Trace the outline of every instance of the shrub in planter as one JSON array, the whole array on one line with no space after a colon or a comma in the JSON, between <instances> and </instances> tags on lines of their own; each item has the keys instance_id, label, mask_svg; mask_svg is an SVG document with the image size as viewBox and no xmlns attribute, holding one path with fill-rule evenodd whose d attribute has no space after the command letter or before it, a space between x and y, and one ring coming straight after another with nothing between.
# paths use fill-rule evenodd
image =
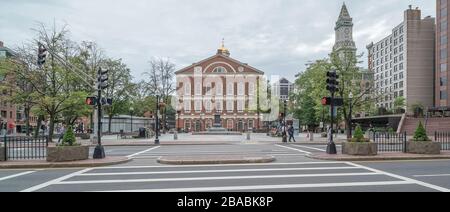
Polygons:
<instances>
[{"instance_id":1,"label":"shrub in planter","mask_svg":"<svg viewBox=\"0 0 450 212\"><path fill-rule=\"evenodd\" d=\"M68 128L63 138L63 141L55 147L51 146L47 147L47 162L59 162L72 161L85 160L89 158L89 146L82 146L76 142L76 138L74 133L72 127L68 127Z\"/></svg>"},{"instance_id":2,"label":"shrub in planter","mask_svg":"<svg viewBox=\"0 0 450 212\"><path fill-rule=\"evenodd\" d=\"M342 143L342 154L353 155L359 155L368 156L377 155L378 149L377 144L375 143L370 142L370 139L368 139L364 138L364 134L360 126L357 126L356 130L355 131L354 138L353 138L347 142Z\"/></svg>"},{"instance_id":3,"label":"shrub in planter","mask_svg":"<svg viewBox=\"0 0 450 212\"><path fill-rule=\"evenodd\" d=\"M436 154L440 154L441 148L441 144L437 142L432 142L427 135L426 130L421 122L420 122L418 127L415 132L413 140L407 142L406 150L408 153L419 154L430 154L434 155Z\"/></svg>"},{"instance_id":4,"label":"shrub in planter","mask_svg":"<svg viewBox=\"0 0 450 212\"><path fill-rule=\"evenodd\" d=\"M321 137L323 138L327 138L328 136L328 134L324 132L325 133L321 133Z\"/></svg>"}]
</instances>

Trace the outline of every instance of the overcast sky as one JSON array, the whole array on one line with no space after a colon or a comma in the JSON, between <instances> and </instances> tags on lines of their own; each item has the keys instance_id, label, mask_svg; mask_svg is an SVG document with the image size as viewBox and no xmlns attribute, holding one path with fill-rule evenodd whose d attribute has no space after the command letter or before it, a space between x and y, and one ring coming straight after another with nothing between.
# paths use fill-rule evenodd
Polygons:
<instances>
[{"instance_id":1,"label":"overcast sky","mask_svg":"<svg viewBox=\"0 0 450 212\"><path fill-rule=\"evenodd\" d=\"M13 48L34 36L34 32L30 30L39 21L51 25L55 19L57 24L68 24L73 40L78 41L88 40L97 42L105 51L108 56L123 59L131 69L136 80L141 78L143 72L148 70L148 61L154 57L169 57L179 69L215 54L223 37L232 57L262 70L268 75L279 74L292 79L295 74L305 69L305 65L308 61L324 58L331 50L334 43L334 27L343 2L336 0L127 0L0 0L0 40L5 42L5 45ZM346 3L350 13L354 20L354 37L359 52L366 54L365 46L372 41L376 41L388 35L391 29L403 21L403 12L410 5L421 7L423 17L430 15L435 17L436 0L347 0Z\"/></svg>"}]
</instances>

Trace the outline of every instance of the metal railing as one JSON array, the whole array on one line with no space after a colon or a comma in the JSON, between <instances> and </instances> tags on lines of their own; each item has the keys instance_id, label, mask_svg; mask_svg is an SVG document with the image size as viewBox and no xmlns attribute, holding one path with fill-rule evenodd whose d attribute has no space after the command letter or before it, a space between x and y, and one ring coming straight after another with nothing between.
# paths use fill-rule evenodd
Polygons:
<instances>
[{"instance_id":1,"label":"metal railing","mask_svg":"<svg viewBox=\"0 0 450 212\"><path fill-rule=\"evenodd\" d=\"M405 153L406 152L406 148L407 136L406 132L398 134L397 133L381 132L375 132L372 134L372 138L375 143L377 143L379 153L380 152L401 152Z\"/></svg>"},{"instance_id":2,"label":"metal railing","mask_svg":"<svg viewBox=\"0 0 450 212\"><path fill-rule=\"evenodd\" d=\"M46 159L47 149L48 145L48 141L47 136L41 136L36 138L32 137L26 137L16 136L14 137L4 137L0 138L0 139L4 145L5 156L5 160L39 160Z\"/></svg>"},{"instance_id":3,"label":"metal railing","mask_svg":"<svg viewBox=\"0 0 450 212\"><path fill-rule=\"evenodd\" d=\"M437 142L441 143L441 150L444 150L449 151L450 149L450 132L435 132L435 142Z\"/></svg>"}]
</instances>

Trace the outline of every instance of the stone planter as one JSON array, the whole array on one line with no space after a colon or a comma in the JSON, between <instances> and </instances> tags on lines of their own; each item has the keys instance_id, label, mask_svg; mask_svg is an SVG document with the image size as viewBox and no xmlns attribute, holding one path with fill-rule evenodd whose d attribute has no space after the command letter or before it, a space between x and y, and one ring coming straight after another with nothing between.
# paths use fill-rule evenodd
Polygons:
<instances>
[{"instance_id":1,"label":"stone planter","mask_svg":"<svg viewBox=\"0 0 450 212\"><path fill-rule=\"evenodd\" d=\"M441 144L437 142L427 141L408 141L406 145L406 151L407 153L416 154L438 155L440 154L441 148Z\"/></svg>"},{"instance_id":2,"label":"stone planter","mask_svg":"<svg viewBox=\"0 0 450 212\"><path fill-rule=\"evenodd\" d=\"M0 161L5 161L5 147L2 147L1 145L3 144L0 144L0 157Z\"/></svg>"},{"instance_id":3,"label":"stone planter","mask_svg":"<svg viewBox=\"0 0 450 212\"><path fill-rule=\"evenodd\" d=\"M89 140L91 135L86 133L81 134L77 135L77 137L81 138L83 140Z\"/></svg>"},{"instance_id":4,"label":"stone planter","mask_svg":"<svg viewBox=\"0 0 450 212\"><path fill-rule=\"evenodd\" d=\"M47 147L47 161L50 162L63 162L74 161L85 160L89 159L89 146L63 146L61 147Z\"/></svg>"},{"instance_id":5,"label":"stone planter","mask_svg":"<svg viewBox=\"0 0 450 212\"><path fill-rule=\"evenodd\" d=\"M376 143L370 142L344 142L342 145L342 154L347 155L366 156L374 156L378 154L378 147Z\"/></svg>"}]
</instances>

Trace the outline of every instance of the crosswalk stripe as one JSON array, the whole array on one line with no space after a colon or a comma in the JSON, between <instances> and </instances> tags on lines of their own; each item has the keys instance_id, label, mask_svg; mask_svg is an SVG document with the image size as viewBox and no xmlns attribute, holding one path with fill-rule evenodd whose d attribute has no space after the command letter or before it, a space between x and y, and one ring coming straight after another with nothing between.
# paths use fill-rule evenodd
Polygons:
<instances>
[{"instance_id":1,"label":"crosswalk stripe","mask_svg":"<svg viewBox=\"0 0 450 212\"><path fill-rule=\"evenodd\" d=\"M298 171L321 170L341 170L362 169L358 167L353 167L347 166L345 167L322 167L300 168L287 168L265 169L235 169L213 170L202 170L180 171L167 171L145 172L130 172L108 173L84 173L77 176L104 176L125 175L142 175L165 174L179 174L202 173L219 173L242 172L253 172L276 171Z\"/></svg>"},{"instance_id":2,"label":"crosswalk stripe","mask_svg":"<svg viewBox=\"0 0 450 212\"><path fill-rule=\"evenodd\" d=\"M298 149L290 147L280 145L276 145L276 146L284 148L289 149L300 152L307 154L311 154L311 152L309 152Z\"/></svg>"},{"instance_id":3,"label":"crosswalk stripe","mask_svg":"<svg viewBox=\"0 0 450 212\"><path fill-rule=\"evenodd\" d=\"M136 153L126 156L126 157L131 158L137 155L138 155L151 151L155 149L160 148L160 146L155 146L157 147L153 147L143 151Z\"/></svg>"},{"instance_id":4,"label":"crosswalk stripe","mask_svg":"<svg viewBox=\"0 0 450 212\"><path fill-rule=\"evenodd\" d=\"M300 145L293 145L298 147L305 148L315 150L323 152L325 152L327 151L322 149L311 147Z\"/></svg>"},{"instance_id":5,"label":"crosswalk stripe","mask_svg":"<svg viewBox=\"0 0 450 212\"><path fill-rule=\"evenodd\" d=\"M118 180L99 180L77 181L66 181L55 183L61 185L68 185L91 184L101 184L124 183L131 183L154 182L163 182L186 181L192 181L215 180L223 180L246 179L263 179L286 178L297 178L320 177L331 177L354 176L365 176L382 175L378 173L369 172L365 173L344 173L322 174L309 174L287 175L269 175L247 176L231 176L209 177L204 177L182 178L167 178L145 179L140 179Z\"/></svg>"},{"instance_id":6,"label":"crosswalk stripe","mask_svg":"<svg viewBox=\"0 0 450 212\"><path fill-rule=\"evenodd\" d=\"M225 164L203 165L170 165L148 166L124 166L102 167L95 167L91 169L95 169L98 170L105 169L136 169L157 168L170 168L191 167L229 167L238 166L236 167L243 166L270 166L291 165L308 165L329 164L346 164L343 162L334 162L330 161L328 162L308 162L286 163L271 163L263 164L265 163L255 164Z\"/></svg>"},{"instance_id":7,"label":"crosswalk stripe","mask_svg":"<svg viewBox=\"0 0 450 212\"><path fill-rule=\"evenodd\" d=\"M37 171L26 171L28 172L24 172L8 176L0 178L0 181L2 181L18 177L30 174L35 172Z\"/></svg>"},{"instance_id":8,"label":"crosswalk stripe","mask_svg":"<svg viewBox=\"0 0 450 212\"><path fill-rule=\"evenodd\" d=\"M129 190L104 191L96 191L99 192L198 192L221 191L234 191L257 190L280 189L308 188L318 188L337 187L374 186L400 185L413 184L405 181L380 181L378 182L368 182L346 183L333 183L311 184L298 184L276 185L270 185L248 186L240 186L218 187L212 187L190 188L182 188L160 189L151 189Z\"/></svg>"}]
</instances>

